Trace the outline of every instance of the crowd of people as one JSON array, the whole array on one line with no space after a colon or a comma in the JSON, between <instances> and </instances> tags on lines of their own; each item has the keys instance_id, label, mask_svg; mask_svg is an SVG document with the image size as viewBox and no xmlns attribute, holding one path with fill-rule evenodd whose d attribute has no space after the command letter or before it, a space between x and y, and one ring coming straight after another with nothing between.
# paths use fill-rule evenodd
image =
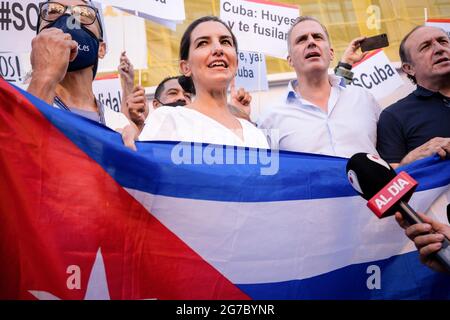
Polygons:
<instances>
[{"instance_id":1,"label":"crowd of people","mask_svg":"<svg viewBox=\"0 0 450 320\"><path fill-rule=\"evenodd\" d=\"M81 0L75 1L61 0L57 3L49 1L40 4L38 32L32 43L31 63L33 70L28 91L53 106L96 121L121 133L125 144L136 151L135 140L161 140L197 142L284 150L322 154L348 158L358 152L378 154L395 167L435 154L445 159L450 153L450 41L447 33L436 27L418 26L405 36L400 46L401 68L417 86L416 90L405 98L382 110L372 95L363 88L350 85L352 65L362 60L367 54L360 51L360 46L365 37L359 37L350 43L333 75L327 74L335 54L327 29L318 19L306 16L298 17L288 33L288 62L296 74L296 79L289 83L285 94L254 123L251 119L251 95L243 88L235 89L234 79L237 71L238 42L229 26L215 16L200 17L188 26L180 41L179 67L181 75L166 78L158 85L151 105L154 111L150 113L144 87L134 85L134 69L124 52L121 57L119 68L123 90L122 112L118 113L104 107L94 96L92 84L96 74L98 62L106 53L102 26L97 9L88 1ZM422 262L436 270L443 271L443 267L430 257L440 248L443 237L450 238L450 227L423 216L424 223L409 226L398 213L395 218L419 250ZM67 20L77 5L84 5L84 14L79 16L81 28L68 28ZM80 50L80 45L88 46L90 50ZM438 233L427 234L431 229Z\"/></svg>"}]
</instances>

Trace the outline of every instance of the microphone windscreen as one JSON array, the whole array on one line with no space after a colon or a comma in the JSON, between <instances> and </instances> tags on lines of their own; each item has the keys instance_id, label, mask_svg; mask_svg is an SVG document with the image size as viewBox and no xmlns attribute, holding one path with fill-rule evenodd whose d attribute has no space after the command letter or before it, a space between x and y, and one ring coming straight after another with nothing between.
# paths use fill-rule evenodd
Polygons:
<instances>
[{"instance_id":1,"label":"microphone windscreen","mask_svg":"<svg viewBox=\"0 0 450 320\"><path fill-rule=\"evenodd\" d=\"M396 173L389 164L378 156L366 153L357 153L351 157L347 163L346 171L349 181L353 187L364 199L369 200L391 181L396 177Z\"/></svg>"}]
</instances>

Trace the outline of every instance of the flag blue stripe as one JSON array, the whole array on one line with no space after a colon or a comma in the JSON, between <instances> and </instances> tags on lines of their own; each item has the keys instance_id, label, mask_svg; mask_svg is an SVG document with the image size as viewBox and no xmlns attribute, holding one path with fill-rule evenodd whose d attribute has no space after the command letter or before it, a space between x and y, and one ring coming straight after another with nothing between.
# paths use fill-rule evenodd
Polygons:
<instances>
[{"instance_id":1,"label":"flag blue stripe","mask_svg":"<svg viewBox=\"0 0 450 320\"><path fill-rule=\"evenodd\" d=\"M355 196L356 194L347 181L345 169L347 159L317 155L286 152L280 152L279 172L271 177L259 174L264 165L219 165L198 164L190 165L175 165L171 158L171 152L176 143L172 142L141 142L137 144L139 152L135 152L125 148L119 134L92 121L66 111L56 109L27 93L18 89L40 110L49 121L61 131L75 144L99 164L119 183L124 187L159 195L183 198L237 202L255 202L315 199ZM436 157L425 159L405 168L420 184L418 190L432 189L450 184L450 161L440 161ZM255 149L246 149L247 156ZM437 171L440 174L430 174Z\"/></svg>"},{"instance_id":2,"label":"flag blue stripe","mask_svg":"<svg viewBox=\"0 0 450 320\"><path fill-rule=\"evenodd\" d=\"M329 299L336 300L341 299L352 300L385 299L394 300L405 299L409 300L438 299L450 299L450 277L445 274L440 274L433 271L420 264L417 251L393 257L388 259L355 265L348 266L331 272L307 279L275 283L237 285L240 289L254 299L261 300L321 299ZM374 272L367 268L374 265L380 267L380 285L379 290L375 287L368 288L367 282L372 285L376 283L371 277Z\"/></svg>"}]
</instances>

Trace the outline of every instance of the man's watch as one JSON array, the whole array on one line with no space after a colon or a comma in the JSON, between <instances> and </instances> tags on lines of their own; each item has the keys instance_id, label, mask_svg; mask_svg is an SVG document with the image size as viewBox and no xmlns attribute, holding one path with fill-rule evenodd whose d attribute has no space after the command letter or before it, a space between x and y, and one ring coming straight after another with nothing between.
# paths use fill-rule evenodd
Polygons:
<instances>
[{"instance_id":1,"label":"man's watch","mask_svg":"<svg viewBox=\"0 0 450 320\"><path fill-rule=\"evenodd\" d=\"M345 69L350 70L352 69L352 65L350 64L339 61L337 67L341 67Z\"/></svg>"},{"instance_id":2,"label":"man's watch","mask_svg":"<svg viewBox=\"0 0 450 320\"><path fill-rule=\"evenodd\" d=\"M352 66L349 64L341 62L340 61L336 67L335 67L334 71L336 76L344 77L346 84L350 84L352 81L354 74L351 70Z\"/></svg>"}]
</instances>

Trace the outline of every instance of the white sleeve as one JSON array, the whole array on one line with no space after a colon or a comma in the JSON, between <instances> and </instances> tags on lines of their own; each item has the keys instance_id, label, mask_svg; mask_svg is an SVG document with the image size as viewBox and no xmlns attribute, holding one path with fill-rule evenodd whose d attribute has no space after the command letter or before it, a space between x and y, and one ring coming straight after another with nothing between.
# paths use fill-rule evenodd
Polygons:
<instances>
[{"instance_id":1,"label":"white sleeve","mask_svg":"<svg viewBox=\"0 0 450 320\"><path fill-rule=\"evenodd\" d=\"M126 126L130 124L130 122L126 116L123 113L114 111L107 107L105 107L104 110L104 114L106 125L107 126L111 129L118 131L118 129L122 129Z\"/></svg>"},{"instance_id":2,"label":"white sleeve","mask_svg":"<svg viewBox=\"0 0 450 320\"><path fill-rule=\"evenodd\" d=\"M382 111L382 109L380 105L373 95L373 94L368 91L366 91L368 96L369 101L370 101L369 105L371 106L374 113L376 117L377 121L378 121L379 118Z\"/></svg>"},{"instance_id":3,"label":"white sleeve","mask_svg":"<svg viewBox=\"0 0 450 320\"><path fill-rule=\"evenodd\" d=\"M268 110L258 119L257 126L262 132L265 137L267 142L270 149L279 149L279 142L280 138L279 134L278 125L275 124L275 120L277 117L272 109Z\"/></svg>"},{"instance_id":4,"label":"white sleeve","mask_svg":"<svg viewBox=\"0 0 450 320\"><path fill-rule=\"evenodd\" d=\"M166 110L158 108L148 116L146 123L139 137L139 141L146 141L151 140L172 141L176 139L176 124L173 117L173 110L169 110L169 112Z\"/></svg>"}]
</instances>

